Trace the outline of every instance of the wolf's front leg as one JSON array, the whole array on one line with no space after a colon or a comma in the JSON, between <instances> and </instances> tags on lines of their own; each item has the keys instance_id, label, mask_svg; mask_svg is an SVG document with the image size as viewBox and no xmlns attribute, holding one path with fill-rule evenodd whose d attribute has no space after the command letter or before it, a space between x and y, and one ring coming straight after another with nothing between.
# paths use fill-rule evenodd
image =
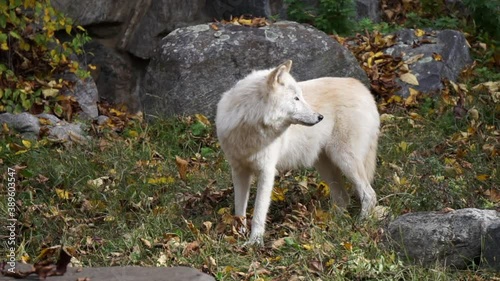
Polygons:
<instances>
[{"instance_id":1,"label":"wolf's front leg","mask_svg":"<svg viewBox=\"0 0 500 281\"><path fill-rule=\"evenodd\" d=\"M235 216L242 218L242 224L238 230L242 234L246 232L246 212L248 201L250 188L251 176L251 172L243 169L236 169L232 168L232 178L234 187L235 207Z\"/></svg>"},{"instance_id":2,"label":"wolf's front leg","mask_svg":"<svg viewBox=\"0 0 500 281\"><path fill-rule=\"evenodd\" d=\"M275 170L274 166L270 169L264 170L260 172L258 183L254 210L252 222L252 227L251 234L249 239L244 245L250 245L254 244L263 245L263 238L265 230L265 224L267 215L271 200L271 196L274 182Z\"/></svg>"}]
</instances>

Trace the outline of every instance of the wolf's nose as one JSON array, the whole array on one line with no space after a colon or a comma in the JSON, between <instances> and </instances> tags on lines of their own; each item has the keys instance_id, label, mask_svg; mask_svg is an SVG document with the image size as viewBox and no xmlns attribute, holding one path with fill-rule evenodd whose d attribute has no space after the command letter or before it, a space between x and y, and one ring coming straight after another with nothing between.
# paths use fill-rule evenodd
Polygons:
<instances>
[{"instance_id":1,"label":"wolf's nose","mask_svg":"<svg viewBox=\"0 0 500 281\"><path fill-rule=\"evenodd\" d=\"M319 114L318 118L318 122L322 120L323 120L324 116L320 114Z\"/></svg>"}]
</instances>

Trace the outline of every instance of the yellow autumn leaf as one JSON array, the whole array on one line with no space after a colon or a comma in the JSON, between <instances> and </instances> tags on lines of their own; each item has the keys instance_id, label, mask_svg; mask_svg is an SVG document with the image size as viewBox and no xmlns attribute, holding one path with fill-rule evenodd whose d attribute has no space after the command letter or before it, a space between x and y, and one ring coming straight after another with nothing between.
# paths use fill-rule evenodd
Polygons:
<instances>
[{"instance_id":1,"label":"yellow autumn leaf","mask_svg":"<svg viewBox=\"0 0 500 281\"><path fill-rule=\"evenodd\" d=\"M42 89L42 93L44 97L44 98L53 97L57 96L59 94L59 90L58 89L50 88L48 89Z\"/></svg>"},{"instance_id":2,"label":"yellow autumn leaf","mask_svg":"<svg viewBox=\"0 0 500 281\"><path fill-rule=\"evenodd\" d=\"M442 56L439 54L435 53L434 52L432 56L435 61L442 61Z\"/></svg>"},{"instance_id":3,"label":"yellow autumn leaf","mask_svg":"<svg viewBox=\"0 0 500 281\"><path fill-rule=\"evenodd\" d=\"M106 222L110 222L115 220L116 218L114 216L108 215L104 217L104 221Z\"/></svg>"},{"instance_id":4,"label":"yellow autumn leaf","mask_svg":"<svg viewBox=\"0 0 500 281\"><path fill-rule=\"evenodd\" d=\"M302 247L306 250L312 250L314 248L313 245L309 244L303 244Z\"/></svg>"},{"instance_id":5,"label":"yellow autumn leaf","mask_svg":"<svg viewBox=\"0 0 500 281\"><path fill-rule=\"evenodd\" d=\"M134 130L130 130L129 132L128 130L128 135L133 138L137 138L139 136L138 132Z\"/></svg>"},{"instance_id":6,"label":"yellow autumn leaf","mask_svg":"<svg viewBox=\"0 0 500 281\"><path fill-rule=\"evenodd\" d=\"M250 19L239 19L239 23L243 25L248 25L248 26L252 25L252 20Z\"/></svg>"},{"instance_id":7,"label":"yellow autumn leaf","mask_svg":"<svg viewBox=\"0 0 500 281\"><path fill-rule=\"evenodd\" d=\"M411 106L416 105L418 104L417 99L417 98L420 93L420 92L412 88L409 88L410 95L406 98L405 102L405 106Z\"/></svg>"},{"instance_id":8,"label":"yellow autumn leaf","mask_svg":"<svg viewBox=\"0 0 500 281\"><path fill-rule=\"evenodd\" d=\"M195 118L200 122L207 126L211 125L210 124L210 122L206 116L202 114L195 114Z\"/></svg>"},{"instance_id":9,"label":"yellow autumn leaf","mask_svg":"<svg viewBox=\"0 0 500 281\"><path fill-rule=\"evenodd\" d=\"M329 197L330 195L330 188L328 184L326 182L322 181L321 181L318 186L318 189L320 193L323 197Z\"/></svg>"},{"instance_id":10,"label":"yellow autumn leaf","mask_svg":"<svg viewBox=\"0 0 500 281\"><path fill-rule=\"evenodd\" d=\"M230 209L226 207L222 207L224 208L220 208L217 212L219 215L223 215L229 213L230 211Z\"/></svg>"},{"instance_id":11,"label":"yellow autumn leaf","mask_svg":"<svg viewBox=\"0 0 500 281\"><path fill-rule=\"evenodd\" d=\"M169 177L150 178L147 181L148 184L152 184L156 185L161 184L170 184L175 182L175 179L173 177L169 176Z\"/></svg>"},{"instance_id":12,"label":"yellow autumn leaf","mask_svg":"<svg viewBox=\"0 0 500 281\"><path fill-rule=\"evenodd\" d=\"M275 187L274 187L272 192L272 196L271 197L272 201L284 201L285 199L285 194L288 190L287 188Z\"/></svg>"},{"instance_id":13,"label":"yellow autumn leaf","mask_svg":"<svg viewBox=\"0 0 500 281\"><path fill-rule=\"evenodd\" d=\"M486 181L489 177L489 175L485 174L479 174L481 175L477 175L476 178L477 180L482 181Z\"/></svg>"},{"instance_id":14,"label":"yellow autumn leaf","mask_svg":"<svg viewBox=\"0 0 500 281\"><path fill-rule=\"evenodd\" d=\"M409 84L416 85L418 86L419 84L417 77L413 74L408 72L409 73L405 73L399 76L400 80L404 82Z\"/></svg>"},{"instance_id":15,"label":"yellow autumn leaf","mask_svg":"<svg viewBox=\"0 0 500 281\"><path fill-rule=\"evenodd\" d=\"M56 188L55 191L57 195L60 199L65 199L65 200L69 199L71 195L68 191L61 189Z\"/></svg>"},{"instance_id":16,"label":"yellow autumn leaf","mask_svg":"<svg viewBox=\"0 0 500 281\"><path fill-rule=\"evenodd\" d=\"M23 145L27 148L29 148L27 149L31 148L32 145L30 141L28 140L22 140Z\"/></svg>"},{"instance_id":17,"label":"yellow autumn leaf","mask_svg":"<svg viewBox=\"0 0 500 281\"><path fill-rule=\"evenodd\" d=\"M403 141L401 142L400 142L398 146L399 148L402 152L406 152L408 150L409 146L409 144L407 142Z\"/></svg>"},{"instance_id":18,"label":"yellow autumn leaf","mask_svg":"<svg viewBox=\"0 0 500 281\"><path fill-rule=\"evenodd\" d=\"M352 251L353 247L352 243L350 242L346 242L342 243L342 244L346 250L351 251Z\"/></svg>"},{"instance_id":19,"label":"yellow autumn leaf","mask_svg":"<svg viewBox=\"0 0 500 281\"><path fill-rule=\"evenodd\" d=\"M9 50L9 46L8 46L7 42L5 42L1 44L0 47L1 50L7 51Z\"/></svg>"},{"instance_id":20,"label":"yellow autumn leaf","mask_svg":"<svg viewBox=\"0 0 500 281\"><path fill-rule=\"evenodd\" d=\"M414 32L417 37L423 37L421 36L425 35L425 31L421 29L416 29L415 32Z\"/></svg>"},{"instance_id":21,"label":"yellow autumn leaf","mask_svg":"<svg viewBox=\"0 0 500 281\"><path fill-rule=\"evenodd\" d=\"M397 95L392 95L394 96L391 96L387 102L387 103L391 104L392 103L401 103L402 101L402 97Z\"/></svg>"}]
</instances>

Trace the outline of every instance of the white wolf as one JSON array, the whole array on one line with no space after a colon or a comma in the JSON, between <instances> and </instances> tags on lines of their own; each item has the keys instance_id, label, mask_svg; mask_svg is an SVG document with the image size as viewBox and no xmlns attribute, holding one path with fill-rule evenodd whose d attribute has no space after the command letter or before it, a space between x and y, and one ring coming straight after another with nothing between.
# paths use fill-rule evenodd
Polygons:
<instances>
[{"instance_id":1,"label":"white wolf","mask_svg":"<svg viewBox=\"0 0 500 281\"><path fill-rule=\"evenodd\" d=\"M245 219L252 174L258 176L256 198L249 241L245 244L262 244L267 213L269 208L276 169L289 169L314 166L331 188L331 201L337 208L345 208L349 202L349 195L344 186L342 173L351 181L361 202L361 217L367 217L376 205L376 194L370 185L375 171L377 145L380 121L375 101L368 89L355 79L349 78L321 78L297 83L289 73L292 63L288 61L274 69L255 71L241 80L232 88L223 94L217 108L216 122L217 134L222 149L231 167L235 196L235 215Z\"/></svg>"}]
</instances>

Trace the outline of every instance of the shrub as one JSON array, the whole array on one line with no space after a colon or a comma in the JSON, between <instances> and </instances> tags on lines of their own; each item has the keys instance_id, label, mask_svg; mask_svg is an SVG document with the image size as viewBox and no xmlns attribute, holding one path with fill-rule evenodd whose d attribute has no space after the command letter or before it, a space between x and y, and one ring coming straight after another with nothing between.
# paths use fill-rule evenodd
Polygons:
<instances>
[{"instance_id":1,"label":"shrub","mask_svg":"<svg viewBox=\"0 0 500 281\"><path fill-rule=\"evenodd\" d=\"M58 73L72 72L81 77L89 77L89 72L82 69L77 61L72 58L83 52L83 44L91 40L83 28L78 25L75 29L71 19L56 11L51 5L50 0L9 0L11 1L0 1L0 111L4 111L17 113L23 111L47 112L56 110L59 114L62 108L58 104L59 93L62 88L71 86L68 82L56 79ZM61 42L54 36L58 30L63 30L68 34L73 36L71 41Z\"/></svg>"},{"instance_id":2,"label":"shrub","mask_svg":"<svg viewBox=\"0 0 500 281\"><path fill-rule=\"evenodd\" d=\"M329 34L337 33L342 35L349 34L355 27L355 5L353 0L319 0L318 7L314 8L306 5L303 1L297 0L284 0L288 5L288 15L290 19L304 23L308 23Z\"/></svg>"}]
</instances>

